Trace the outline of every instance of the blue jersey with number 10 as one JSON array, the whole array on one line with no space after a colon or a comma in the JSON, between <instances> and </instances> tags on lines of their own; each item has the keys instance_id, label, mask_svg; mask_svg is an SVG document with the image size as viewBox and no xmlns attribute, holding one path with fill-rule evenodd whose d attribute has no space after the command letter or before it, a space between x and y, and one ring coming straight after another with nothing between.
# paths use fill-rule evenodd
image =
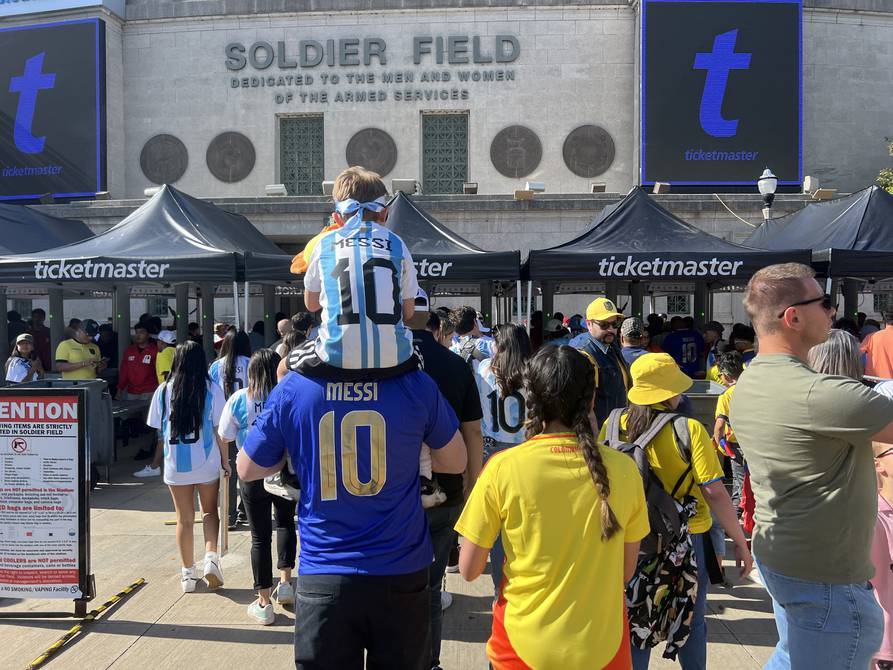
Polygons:
<instances>
[{"instance_id":1,"label":"blue jersey with number 10","mask_svg":"<svg viewBox=\"0 0 893 670\"><path fill-rule=\"evenodd\" d=\"M244 452L257 464L268 468L281 460L287 448L302 486L298 508L300 549L299 574L352 574L391 575L408 574L430 566L433 556L426 517L421 506L419 484L419 453L423 442L433 449L445 447L458 428L458 419L430 376L419 370L377 382L332 382L291 373L275 388L245 441Z\"/></svg>"}]
</instances>

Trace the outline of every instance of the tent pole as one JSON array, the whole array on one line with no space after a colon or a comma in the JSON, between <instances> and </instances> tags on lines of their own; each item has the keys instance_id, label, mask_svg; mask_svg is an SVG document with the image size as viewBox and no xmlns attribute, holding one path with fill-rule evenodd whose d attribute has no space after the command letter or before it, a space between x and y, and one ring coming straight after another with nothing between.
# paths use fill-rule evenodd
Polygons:
<instances>
[{"instance_id":1,"label":"tent pole","mask_svg":"<svg viewBox=\"0 0 893 670\"><path fill-rule=\"evenodd\" d=\"M234 320L237 331L241 325L240 321L239 302L239 297L238 282L234 281L233 284L233 294L234 316Z\"/></svg>"},{"instance_id":2,"label":"tent pole","mask_svg":"<svg viewBox=\"0 0 893 670\"><path fill-rule=\"evenodd\" d=\"M265 346L269 347L277 339L275 318L276 306L275 286L271 284L262 284L263 296L263 306L264 338Z\"/></svg>"},{"instance_id":3,"label":"tent pole","mask_svg":"<svg viewBox=\"0 0 893 670\"><path fill-rule=\"evenodd\" d=\"M125 350L131 343L131 312L129 286L115 286L114 292L115 312L115 328L117 332L118 346L118 352L119 356L123 357ZM109 367L118 369L120 361L109 361Z\"/></svg>"},{"instance_id":4,"label":"tent pole","mask_svg":"<svg viewBox=\"0 0 893 670\"><path fill-rule=\"evenodd\" d=\"M517 322L520 326L522 323L522 296L521 281L517 279L516 283L517 295L517 308L516 312L517 316Z\"/></svg>"},{"instance_id":5,"label":"tent pole","mask_svg":"<svg viewBox=\"0 0 893 670\"><path fill-rule=\"evenodd\" d=\"M249 317L248 313L249 301L249 282L245 280L244 287L245 294L244 297L244 329L246 333L249 332Z\"/></svg>"},{"instance_id":6,"label":"tent pole","mask_svg":"<svg viewBox=\"0 0 893 670\"><path fill-rule=\"evenodd\" d=\"M177 284L175 288L176 304L175 308L176 314L176 333L177 343L182 343L186 341L188 337L189 309L189 284Z\"/></svg>"},{"instance_id":7,"label":"tent pole","mask_svg":"<svg viewBox=\"0 0 893 670\"><path fill-rule=\"evenodd\" d=\"M65 324L64 317L63 292L61 288L52 288L48 290L49 304L49 323L51 342L51 352L55 352L57 346L60 344L64 337ZM123 349L118 350L123 354ZM115 361L116 366L119 362Z\"/></svg>"},{"instance_id":8,"label":"tent pole","mask_svg":"<svg viewBox=\"0 0 893 670\"><path fill-rule=\"evenodd\" d=\"M0 311L0 343L9 342L8 327L8 322L6 317L8 306L6 291L6 287L0 287L0 307L2 307L2 311ZM4 366L10 354L9 348L4 345L0 349L0 367Z\"/></svg>"},{"instance_id":9,"label":"tent pole","mask_svg":"<svg viewBox=\"0 0 893 670\"><path fill-rule=\"evenodd\" d=\"M214 359L214 350L213 343L215 314L214 316L214 298L215 284L205 282L200 284L201 297L200 310L201 317L202 343L209 361Z\"/></svg>"},{"instance_id":10,"label":"tent pole","mask_svg":"<svg viewBox=\"0 0 893 670\"><path fill-rule=\"evenodd\" d=\"M530 326L532 310L532 281L528 281L527 286L527 303L526 320L528 337L530 333Z\"/></svg>"},{"instance_id":11,"label":"tent pole","mask_svg":"<svg viewBox=\"0 0 893 670\"><path fill-rule=\"evenodd\" d=\"M844 309L843 310L843 316L855 320L859 305L859 298L860 282L855 279L844 279L842 283Z\"/></svg>"}]
</instances>

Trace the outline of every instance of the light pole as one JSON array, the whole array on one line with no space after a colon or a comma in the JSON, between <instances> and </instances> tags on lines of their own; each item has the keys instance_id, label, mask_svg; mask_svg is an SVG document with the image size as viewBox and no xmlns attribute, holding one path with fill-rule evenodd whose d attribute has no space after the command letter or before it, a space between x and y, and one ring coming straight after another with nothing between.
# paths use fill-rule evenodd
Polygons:
<instances>
[{"instance_id":1,"label":"light pole","mask_svg":"<svg viewBox=\"0 0 893 670\"><path fill-rule=\"evenodd\" d=\"M762 195L765 206L762 210L764 220L768 221L770 218L771 207L774 200L777 187L778 179L767 166L757 182L759 193Z\"/></svg>"}]
</instances>

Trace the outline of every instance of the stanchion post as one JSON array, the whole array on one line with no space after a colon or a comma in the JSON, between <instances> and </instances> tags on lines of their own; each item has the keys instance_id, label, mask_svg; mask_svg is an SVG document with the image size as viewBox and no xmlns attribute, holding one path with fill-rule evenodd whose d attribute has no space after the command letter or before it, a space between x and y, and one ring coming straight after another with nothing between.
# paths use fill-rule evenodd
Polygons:
<instances>
[{"instance_id":1,"label":"stanchion post","mask_svg":"<svg viewBox=\"0 0 893 670\"><path fill-rule=\"evenodd\" d=\"M50 288L48 292L49 303L48 326L50 330L51 346L51 351L54 355L55 350L64 338L65 323L64 318L63 292L61 288Z\"/></svg>"},{"instance_id":2,"label":"stanchion post","mask_svg":"<svg viewBox=\"0 0 893 670\"><path fill-rule=\"evenodd\" d=\"M271 284L263 284L263 306L264 336L265 346L269 347L277 340L276 322L275 318L276 306L275 286Z\"/></svg>"},{"instance_id":3,"label":"stanchion post","mask_svg":"<svg viewBox=\"0 0 893 670\"><path fill-rule=\"evenodd\" d=\"M201 323L203 346L208 357L209 362L214 359L214 349L213 345L214 327L214 301L215 285L211 283L205 282L200 284L201 298L200 305Z\"/></svg>"},{"instance_id":4,"label":"stanchion post","mask_svg":"<svg viewBox=\"0 0 893 670\"><path fill-rule=\"evenodd\" d=\"M188 337L189 309L189 284L177 284L175 288L176 303L175 310L177 315L176 324L176 335L178 344L186 341Z\"/></svg>"}]
</instances>

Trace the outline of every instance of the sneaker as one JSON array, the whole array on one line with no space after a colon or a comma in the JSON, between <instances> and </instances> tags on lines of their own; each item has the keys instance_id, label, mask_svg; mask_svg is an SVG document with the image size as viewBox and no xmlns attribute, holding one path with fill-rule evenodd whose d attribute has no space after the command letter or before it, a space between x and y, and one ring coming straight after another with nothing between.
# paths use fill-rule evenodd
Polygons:
<instances>
[{"instance_id":1,"label":"sneaker","mask_svg":"<svg viewBox=\"0 0 893 670\"><path fill-rule=\"evenodd\" d=\"M447 497L439 485L436 480L429 479L425 477L420 477L421 491L421 497L423 508L428 509L442 504L446 501Z\"/></svg>"},{"instance_id":2,"label":"sneaker","mask_svg":"<svg viewBox=\"0 0 893 670\"><path fill-rule=\"evenodd\" d=\"M271 603L265 606L261 606L259 600L256 600L251 603L247 609L248 615L254 619L258 623L265 626L273 625L276 616L273 607Z\"/></svg>"},{"instance_id":3,"label":"sneaker","mask_svg":"<svg viewBox=\"0 0 893 670\"><path fill-rule=\"evenodd\" d=\"M224 583L223 576L219 564L219 558L215 552L207 552L205 556L203 578L210 589L215 589L221 587Z\"/></svg>"},{"instance_id":4,"label":"sneaker","mask_svg":"<svg viewBox=\"0 0 893 670\"><path fill-rule=\"evenodd\" d=\"M274 591L272 596L279 605L293 605L295 601L294 589L290 582L280 582Z\"/></svg>"},{"instance_id":5,"label":"sneaker","mask_svg":"<svg viewBox=\"0 0 893 670\"><path fill-rule=\"evenodd\" d=\"M155 450L153 449L141 448L134 457L134 460L140 461L141 460L146 460L151 458L154 456Z\"/></svg>"},{"instance_id":6,"label":"sneaker","mask_svg":"<svg viewBox=\"0 0 893 670\"><path fill-rule=\"evenodd\" d=\"M442 611L448 609L452 605L453 601L453 595L449 592L445 591L441 591L441 607Z\"/></svg>"},{"instance_id":7,"label":"sneaker","mask_svg":"<svg viewBox=\"0 0 893 670\"><path fill-rule=\"evenodd\" d=\"M181 568L181 586L183 593L190 593L195 591L197 580L194 567L190 568Z\"/></svg>"},{"instance_id":8,"label":"sneaker","mask_svg":"<svg viewBox=\"0 0 893 670\"><path fill-rule=\"evenodd\" d=\"M455 544L451 549L446 569L446 572L449 573L454 574L459 572L458 562L459 560L459 549L457 544Z\"/></svg>"},{"instance_id":9,"label":"sneaker","mask_svg":"<svg viewBox=\"0 0 893 670\"><path fill-rule=\"evenodd\" d=\"M134 477L141 478L145 478L156 477L161 476L161 467L155 468L151 467L151 465L146 465L145 467L138 471L132 474Z\"/></svg>"}]
</instances>

